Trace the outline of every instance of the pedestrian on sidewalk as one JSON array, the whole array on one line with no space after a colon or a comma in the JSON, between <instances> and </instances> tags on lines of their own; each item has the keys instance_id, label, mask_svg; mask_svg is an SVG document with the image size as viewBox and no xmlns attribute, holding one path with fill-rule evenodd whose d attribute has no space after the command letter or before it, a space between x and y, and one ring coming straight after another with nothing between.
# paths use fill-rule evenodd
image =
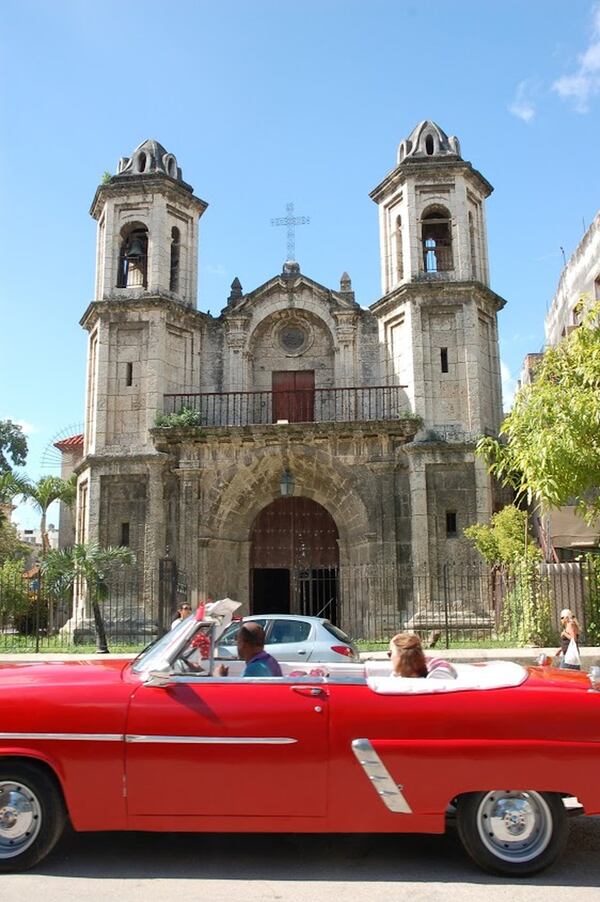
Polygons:
<instances>
[{"instance_id":1,"label":"pedestrian on sidewalk","mask_svg":"<svg viewBox=\"0 0 600 902\"><path fill-rule=\"evenodd\" d=\"M560 638L560 647L557 651L555 657L560 657L559 666L562 669L575 670L581 670L581 662L579 656L579 647L578 643L580 632L580 627L576 618L570 609L563 609L560 614L561 629Z\"/></svg>"}]
</instances>

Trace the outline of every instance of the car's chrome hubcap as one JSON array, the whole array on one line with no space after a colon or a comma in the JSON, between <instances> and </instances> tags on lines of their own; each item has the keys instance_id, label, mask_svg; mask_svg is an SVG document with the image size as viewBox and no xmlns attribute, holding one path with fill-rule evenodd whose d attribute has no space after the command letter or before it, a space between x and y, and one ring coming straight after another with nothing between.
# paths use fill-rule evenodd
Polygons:
<instances>
[{"instance_id":1,"label":"car's chrome hubcap","mask_svg":"<svg viewBox=\"0 0 600 902\"><path fill-rule=\"evenodd\" d=\"M547 847L552 835L552 815L548 806L542 796L535 792L495 791L486 794L479 805L477 817L477 825L480 836L484 844L496 857L513 862L526 862L537 856Z\"/></svg>"},{"instance_id":2,"label":"car's chrome hubcap","mask_svg":"<svg viewBox=\"0 0 600 902\"><path fill-rule=\"evenodd\" d=\"M0 786L0 858L10 858L22 853L33 843L41 827L41 808L38 800L31 790L21 784L10 781L1 781Z\"/></svg>"}]
</instances>

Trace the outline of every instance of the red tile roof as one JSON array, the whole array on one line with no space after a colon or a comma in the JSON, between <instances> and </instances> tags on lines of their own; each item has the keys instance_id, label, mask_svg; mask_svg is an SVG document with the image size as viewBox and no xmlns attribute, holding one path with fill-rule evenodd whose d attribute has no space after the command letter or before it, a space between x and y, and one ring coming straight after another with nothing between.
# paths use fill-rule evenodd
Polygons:
<instances>
[{"instance_id":1,"label":"red tile roof","mask_svg":"<svg viewBox=\"0 0 600 902\"><path fill-rule=\"evenodd\" d=\"M80 450L83 451L83 444L84 438L83 434L78 434L61 440L54 443L54 447L63 452L76 451Z\"/></svg>"}]
</instances>

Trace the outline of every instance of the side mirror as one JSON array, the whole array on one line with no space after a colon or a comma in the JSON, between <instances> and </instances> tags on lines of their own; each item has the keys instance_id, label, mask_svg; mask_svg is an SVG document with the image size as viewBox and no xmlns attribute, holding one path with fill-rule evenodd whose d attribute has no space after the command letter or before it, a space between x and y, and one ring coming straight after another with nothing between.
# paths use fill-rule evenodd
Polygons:
<instances>
[{"instance_id":1,"label":"side mirror","mask_svg":"<svg viewBox=\"0 0 600 902\"><path fill-rule=\"evenodd\" d=\"M163 669L150 671L144 681L144 686L153 687L165 688L173 683L170 667L167 667Z\"/></svg>"}]
</instances>

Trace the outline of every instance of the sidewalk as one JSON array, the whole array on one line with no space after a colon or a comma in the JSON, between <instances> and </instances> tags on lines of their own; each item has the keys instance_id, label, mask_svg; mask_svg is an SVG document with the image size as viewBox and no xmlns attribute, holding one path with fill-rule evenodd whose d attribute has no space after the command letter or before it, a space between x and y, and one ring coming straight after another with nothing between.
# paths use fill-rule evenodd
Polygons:
<instances>
[{"instance_id":1,"label":"sidewalk","mask_svg":"<svg viewBox=\"0 0 600 902\"><path fill-rule=\"evenodd\" d=\"M439 647L429 650L425 649L426 653L438 656L455 663L494 660L506 660L527 665L536 663L541 654L553 656L556 651L556 646L549 648L540 648L528 647L524 648L462 649L446 649ZM27 662L83 660L131 660L135 654L104 654L90 653L86 654L64 653L13 653L0 653L0 663L9 662ZM600 663L600 647L580 647L580 656L582 664L585 668ZM387 660L387 651L367 651L361 653L361 660Z\"/></svg>"}]
</instances>

